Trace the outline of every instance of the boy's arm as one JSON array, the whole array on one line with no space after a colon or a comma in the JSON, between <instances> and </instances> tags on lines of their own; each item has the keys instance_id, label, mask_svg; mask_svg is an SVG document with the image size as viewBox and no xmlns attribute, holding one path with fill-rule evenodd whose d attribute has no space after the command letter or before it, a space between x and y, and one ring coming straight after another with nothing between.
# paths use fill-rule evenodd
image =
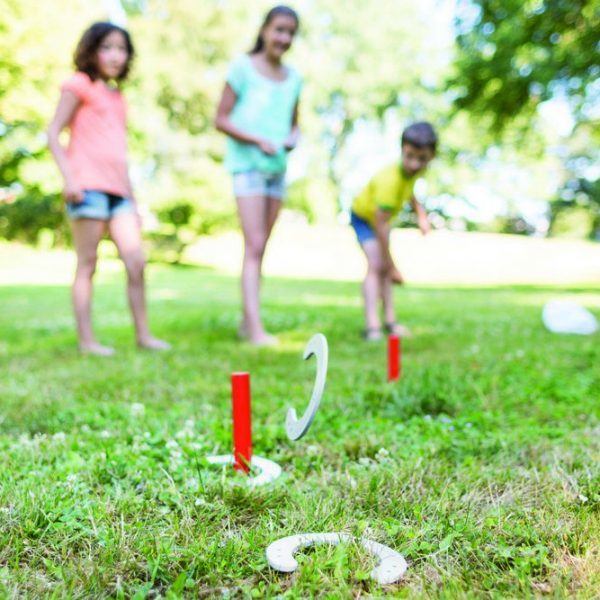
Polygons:
<instances>
[{"instance_id":1,"label":"boy's arm","mask_svg":"<svg viewBox=\"0 0 600 600\"><path fill-rule=\"evenodd\" d=\"M417 222L420 230L423 235L425 235L430 232L431 228L426 212L422 205L418 202L414 194L410 199L411 205L417 216Z\"/></svg>"},{"instance_id":2,"label":"boy's arm","mask_svg":"<svg viewBox=\"0 0 600 600\"><path fill-rule=\"evenodd\" d=\"M375 221L374 230L381 249L384 262L384 269L391 278L394 283L403 283L403 279L395 264L391 254L389 241L391 226L391 213L381 208L377 208L375 216Z\"/></svg>"}]
</instances>

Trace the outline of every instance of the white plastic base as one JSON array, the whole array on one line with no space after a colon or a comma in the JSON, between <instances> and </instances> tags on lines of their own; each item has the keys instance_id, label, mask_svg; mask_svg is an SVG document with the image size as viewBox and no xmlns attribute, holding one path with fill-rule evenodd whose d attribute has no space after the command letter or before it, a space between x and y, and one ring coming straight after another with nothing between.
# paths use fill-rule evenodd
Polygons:
<instances>
[{"instance_id":1,"label":"white plastic base","mask_svg":"<svg viewBox=\"0 0 600 600\"><path fill-rule=\"evenodd\" d=\"M356 539L352 536L342 533L305 533L279 539L268 546L266 554L269 565L275 570L282 572L294 572L298 567L298 563L293 556L299 549L318 544L337 545L342 542L350 542ZM383 586L394 583L401 579L408 567L406 561L402 555L386 546L362 537L359 542L366 551L378 559L377 565L371 572L371 577Z\"/></svg>"},{"instance_id":2,"label":"white plastic base","mask_svg":"<svg viewBox=\"0 0 600 600\"><path fill-rule=\"evenodd\" d=\"M254 487L267 484L275 480L281 475L282 471L281 467L273 461L257 456L253 456L250 463L251 467L258 470L259 474L254 477L248 477L248 485ZM211 464L220 465L234 465L234 455L215 455L207 457L207 461Z\"/></svg>"}]
</instances>

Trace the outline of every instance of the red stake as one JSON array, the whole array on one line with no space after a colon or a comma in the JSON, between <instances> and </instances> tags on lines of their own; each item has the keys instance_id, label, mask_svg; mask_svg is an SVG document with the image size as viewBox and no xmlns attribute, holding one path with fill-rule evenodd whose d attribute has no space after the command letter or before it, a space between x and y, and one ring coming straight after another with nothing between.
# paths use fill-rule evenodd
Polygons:
<instances>
[{"instance_id":1,"label":"red stake","mask_svg":"<svg viewBox=\"0 0 600 600\"><path fill-rule=\"evenodd\" d=\"M388 338L388 382L396 381L400 378L401 366L400 343L400 336L392 334Z\"/></svg>"},{"instance_id":2,"label":"red stake","mask_svg":"<svg viewBox=\"0 0 600 600\"><path fill-rule=\"evenodd\" d=\"M232 396L233 431L234 453L234 468L245 473L249 473L252 454L251 409L250 376L248 372L238 372L231 374Z\"/></svg>"}]
</instances>

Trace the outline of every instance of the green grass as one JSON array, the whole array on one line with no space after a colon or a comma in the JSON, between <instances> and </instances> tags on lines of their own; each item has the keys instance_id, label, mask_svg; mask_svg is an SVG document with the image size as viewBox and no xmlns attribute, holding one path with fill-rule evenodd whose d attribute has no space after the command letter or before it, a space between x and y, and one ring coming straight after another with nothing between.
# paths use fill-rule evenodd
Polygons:
<instances>
[{"instance_id":1,"label":"green grass","mask_svg":"<svg viewBox=\"0 0 600 600\"><path fill-rule=\"evenodd\" d=\"M238 315L237 280L198 269L152 267L149 279L151 316L156 334L174 342L174 351L161 355L135 351L120 274L100 274L95 303L95 321L101 342L117 345L118 357L103 359L77 355L67 286L0 286L0 597L8 597L298 597L526 597L537 596L594 598L600 594L600 345L597 337L553 336L541 326L540 308L547 299L567 294L599 313L600 289L502 288L476 289L408 288L397 291L397 307L416 335L404 343L403 377L397 385L385 383L385 344L366 345L358 336L363 321L357 283L268 280L264 291L266 323L282 338L279 348L255 350L235 340ZM381 588L368 577L373 564L358 547L319 548L300 554L300 571L290 576L269 570L264 548L277 538L305 531L362 533L401 552L410 564L400 585ZM203 456L231 451L229 373L238 369L252 372L254 453L280 462L285 478L270 487L249 491L241 477L206 465ZM287 406L305 411L314 379L314 362L300 359L305 342L318 330L329 338L330 364L325 395L310 432L300 442L289 442L283 429Z\"/></svg>"}]
</instances>

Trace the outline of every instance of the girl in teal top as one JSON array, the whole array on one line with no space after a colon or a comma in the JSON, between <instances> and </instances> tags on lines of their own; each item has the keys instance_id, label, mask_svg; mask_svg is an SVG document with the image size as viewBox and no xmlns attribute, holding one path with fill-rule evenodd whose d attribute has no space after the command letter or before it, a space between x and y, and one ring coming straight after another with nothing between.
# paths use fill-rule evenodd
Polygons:
<instances>
[{"instance_id":1,"label":"girl in teal top","mask_svg":"<svg viewBox=\"0 0 600 600\"><path fill-rule=\"evenodd\" d=\"M280 209L284 193L284 180L288 154L296 145L299 137L298 118L298 105L302 82L301 77L294 69L282 63L282 57L291 46L300 21L295 11L286 6L276 6L267 14L259 33L255 46L250 53L235 60L231 66L216 117L216 127L228 136L225 164L233 177L234 189L245 245L241 282L243 301L243 316L239 334L255 345L274 345L278 340L266 332L261 320L259 297L262 263L266 245Z\"/></svg>"},{"instance_id":2,"label":"girl in teal top","mask_svg":"<svg viewBox=\"0 0 600 600\"><path fill-rule=\"evenodd\" d=\"M285 68L287 76L284 80L274 80L261 73L255 65L255 59L250 55L243 55L232 63L226 83L236 95L236 101L229 116L231 124L248 135L255 136L257 140L269 142L275 149L274 153L264 151L259 144L248 144L231 135L227 138L227 150L225 164L229 171L234 174L255 170L266 173L284 173L286 169L287 153L296 140L289 140L292 130L294 113L297 105L302 82L298 72L289 67Z\"/></svg>"}]
</instances>

